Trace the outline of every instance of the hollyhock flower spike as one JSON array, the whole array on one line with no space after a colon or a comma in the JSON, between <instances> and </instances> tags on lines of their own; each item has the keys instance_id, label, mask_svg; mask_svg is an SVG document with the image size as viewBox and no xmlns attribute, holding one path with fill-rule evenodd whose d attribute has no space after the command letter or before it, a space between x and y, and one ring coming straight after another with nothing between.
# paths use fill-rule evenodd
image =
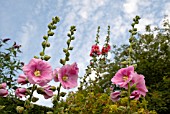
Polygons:
<instances>
[{"instance_id":1,"label":"hollyhock flower spike","mask_svg":"<svg viewBox=\"0 0 170 114\"><path fill-rule=\"evenodd\" d=\"M59 82L58 77L58 72L60 69L61 68L56 68L55 70L54 68L53 74L54 80L55 82Z\"/></svg>"},{"instance_id":2,"label":"hollyhock flower spike","mask_svg":"<svg viewBox=\"0 0 170 114\"><path fill-rule=\"evenodd\" d=\"M76 63L71 64L73 65L65 65L61 68L60 69L58 74L58 78L63 88L68 89L69 89L73 88L77 86L77 82L78 76L79 68L78 68Z\"/></svg>"},{"instance_id":3,"label":"hollyhock flower spike","mask_svg":"<svg viewBox=\"0 0 170 114\"><path fill-rule=\"evenodd\" d=\"M132 74L134 71L134 67L132 66L130 66L126 68L121 68L115 75L111 80L113 84L119 85L121 87L125 88L125 87L132 79Z\"/></svg>"},{"instance_id":4,"label":"hollyhock flower spike","mask_svg":"<svg viewBox=\"0 0 170 114\"><path fill-rule=\"evenodd\" d=\"M25 88L17 88L15 91L15 95L20 98L25 97L27 92L27 89Z\"/></svg>"},{"instance_id":5,"label":"hollyhock flower spike","mask_svg":"<svg viewBox=\"0 0 170 114\"><path fill-rule=\"evenodd\" d=\"M19 76L17 80L18 83L22 85L29 83L28 82L27 76L23 74L19 75Z\"/></svg>"},{"instance_id":6,"label":"hollyhock flower spike","mask_svg":"<svg viewBox=\"0 0 170 114\"><path fill-rule=\"evenodd\" d=\"M0 89L0 96L2 97L6 97L8 95L8 91L5 89Z\"/></svg>"},{"instance_id":7,"label":"hollyhock flower spike","mask_svg":"<svg viewBox=\"0 0 170 114\"><path fill-rule=\"evenodd\" d=\"M114 91L116 92L112 92L110 95L111 100L114 102L118 101L120 98L120 96L121 92L119 91Z\"/></svg>"},{"instance_id":8,"label":"hollyhock flower spike","mask_svg":"<svg viewBox=\"0 0 170 114\"><path fill-rule=\"evenodd\" d=\"M23 68L24 74L27 75L28 79L28 81L32 84L37 84L41 86L44 86L45 85L53 79L52 72L52 68L49 63L40 59L36 59L35 58L31 59L31 60L27 66L26 64Z\"/></svg>"},{"instance_id":9,"label":"hollyhock flower spike","mask_svg":"<svg viewBox=\"0 0 170 114\"><path fill-rule=\"evenodd\" d=\"M1 85L0 83L0 89L5 89L7 85L6 83L2 83Z\"/></svg>"}]
</instances>

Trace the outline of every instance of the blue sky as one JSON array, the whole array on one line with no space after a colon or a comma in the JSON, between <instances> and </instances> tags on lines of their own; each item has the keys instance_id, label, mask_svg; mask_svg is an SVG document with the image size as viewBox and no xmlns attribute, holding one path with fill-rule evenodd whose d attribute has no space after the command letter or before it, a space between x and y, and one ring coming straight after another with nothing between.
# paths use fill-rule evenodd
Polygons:
<instances>
[{"instance_id":1,"label":"blue sky","mask_svg":"<svg viewBox=\"0 0 170 114\"><path fill-rule=\"evenodd\" d=\"M94 43L95 38L98 25L101 26L100 39L100 44L103 44L107 34L107 26L110 25L111 27L111 44L121 45L120 44L128 43L129 34L128 31L131 28L132 18L138 15L141 17L140 24L138 25L138 29L141 33L144 29L145 25L150 24L153 26L160 26L164 16L170 14L170 0L1 0L0 3L1 4L0 11L0 38L6 38L8 37L12 39L12 41L17 41L17 43L22 45L22 53L20 57L23 62L28 63L31 58L35 55L39 55L39 52L42 50L41 45L43 35L45 35L47 31L47 26L53 16L59 16L61 21L59 22L55 31L55 36L50 38L51 47L46 50L48 54L52 56L50 62L54 68L62 66L59 63L59 59L64 57L62 50L62 48L66 47L67 33L71 25L75 25L77 28L75 35L75 40L71 43L74 45L74 49L71 53L71 59L69 63L77 62L80 69L80 76L83 76L85 69L88 64L90 59L89 55L91 47ZM51 106L50 100L46 101L42 100L37 103L39 104Z\"/></svg>"}]
</instances>

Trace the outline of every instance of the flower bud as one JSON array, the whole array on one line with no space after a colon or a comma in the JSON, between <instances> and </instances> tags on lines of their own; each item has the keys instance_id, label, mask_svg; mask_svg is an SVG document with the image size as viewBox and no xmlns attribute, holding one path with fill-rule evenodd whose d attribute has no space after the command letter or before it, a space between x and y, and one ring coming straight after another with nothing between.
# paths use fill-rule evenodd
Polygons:
<instances>
[{"instance_id":1,"label":"flower bud","mask_svg":"<svg viewBox=\"0 0 170 114\"><path fill-rule=\"evenodd\" d=\"M63 97L67 94L65 92L61 92L60 95L62 97Z\"/></svg>"},{"instance_id":2,"label":"flower bud","mask_svg":"<svg viewBox=\"0 0 170 114\"><path fill-rule=\"evenodd\" d=\"M52 27L51 22L49 25L48 23L48 28L51 29L52 29Z\"/></svg>"},{"instance_id":3,"label":"flower bud","mask_svg":"<svg viewBox=\"0 0 170 114\"><path fill-rule=\"evenodd\" d=\"M39 57L38 56L34 56L34 58L39 59Z\"/></svg>"},{"instance_id":4,"label":"flower bud","mask_svg":"<svg viewBox=\"0 0 170 114\"><path fill-rule=\"evenodd\" d=\"M55 86L51 86L50 89L50 90L55 91L56 91L56 87Z\"/></svg>"},{"instance_id":5,"label":"flower bud","mask_svg":"<svg viewBox=\"0 0 170 114\"><path fill-rule=\"evenodd\" d=\"M64 65L66 61L62 59L60 59L60 63Z\"/></svg>"},{"instance_id":6,"label":"flower bud","mask_svg":"<svg viewBox=\"0 0 170 114\"><path fill-rule=\"evenodd\" d=\"M46 112L46 114L53 114L53 112L49 111L50 112Z\"/></svg>"},{"instance_id":7,"label":"flower bud","mask_svg":"<svg viewBox=\"0 0 170 114\"><path fill-rule=\"evenodd\" d=\"M50 47L50 43L49 42L45 45L48 47Z\"/></svg>"},{"instance_id":8,"label":"flower bud","mask_svg":"<svg viewBox=\"0 0 170 114\"><path fill-rule=\"evenodd\" d=\"M42 45L43 48L46 47L46 41L44 41L43 40Z\"/></svg>"},{"instance_id":9,"label":"flower bud","mask_svg":"<svg viewBox=\"0 0 170 114\"><path fill-rule=\"evenodd\" d=\"M44 58L44 60L48 61L51 57L47 55L45 55Z\"/></svg>"},{"instance_id":10,"label":"flower bud","mask_svg":"<svg viewBox=\"0 0 170 114\"><path fill-rule=\"evenodd\" d=\"M72 35L71 40L74 40L76 38L73 36Z\"/></svg>"},{"instance_id":11,"label":"flower bud","mask_svg":"<svg viewBox=\"0 0 170 114\"><path fill-rule=\"evenodd\" d=\"M44 56L44 52L40 52L40 56Z\"/></svg>"},{"instance_id":12,"label":"flower bud","mask_svg":"<svg viewBox=\"0 0 170 114\"><path fill-rule=\"evenodd\" d=\"M71 37L71 34L69 33L66 35L69 37Z\"/></svg>"},{"instance_id":13,"label":"flower bud","mask_svg":"<svg viewBox=\"0 0 170 114\"><path fill-rule=\"evenodd\" d=\"M63 47L63 52L65 52L65 54L68 50L64 48Z\"/></svg>"},{"instance_id":14,"label":"flower bud","mask_svg":"<svg viewBox=\"0 0 170 114\"><path fill-rule=\"evenodd\" d=\"M66 52L66 55L67 57L71 55L70 54L69 52Z\"/></svg>"},{"instance_id":15,"label":"flower bud","mask_svg":"<svg viewBox=\"0 0 170 114\"><path fill-rule=\"evenodd\" d=\"M69 50L73 50L73 47L69 47Z\"/></svg>"},{"instance_id":16,"label":"flower bud","mask_svg":"<svg viewBox=\"0 0 170 114\"><path fill-rule=\"evenodd\" d=\"M46 40L48 39L48 36L44 35L46 36L43 36L43 39Z\"/></svg>"},{"instance_id":17,"label":"flower bud","mask_svg":"<svg viewBox=\"0 0 170 114\"><path fill-rule=\"evenodd\" d=\"M127 61L123 61L123 62L120 63L123 64L125 65L129 63Z\"/></svg>"},{"instance_id":18,"label":"flower bud","mask_svg":"<svg viewBox=\"0 0 170 114\"><path fill-rule=\"evenodd\" d=\"M132 23L131 26L134 27L135 23Z\"/></svg>"},{"instance_id":19,"label":"flower bud","mask_svg":"<svg viewBox=\"0 0 170 114\"><path fill-rule=\"evenodd\" d=\"M39 98L35 97L33 97L32 100L32 102L35 102L39 100Z\"/></svg>"},{"instance_id":20,"label":"flower bud","mask_svg":"<svg viewBox=\"0 0 170 114\"><path fill-rule=\"evenodd\" d=\"M56 16L55 19L58 23L60 20L60 18Z\"/></svg>"},{"instance_id":21,"label":"flower bud","mask_svg":"<svg viewBox=\"0 0 170 114\"><path fill-rule=\"evenodd\" d=\"M19 114L22 114L24 110L24 107L18 106L17 105L16 110Z\"/></svg>"},{"instance_id":22,"label":"flower bud","mask_svg":"<svg viewBox=\"0 0 170 114\"><path fill-rule=\"evenodd\" d=\"M50 31L48 31L48 36L53 36L54 34L54 32Z\"/></svg>"},{"instance_id":23,"label":"flower bud","mask_svg":"<svg viewBox=\"0 0 170 114\"><path fill-rule=\"evenodd\" d=\"M54 24L52 27L52 30L56 29L56 26Z\"/></svg>"}]
</instances>

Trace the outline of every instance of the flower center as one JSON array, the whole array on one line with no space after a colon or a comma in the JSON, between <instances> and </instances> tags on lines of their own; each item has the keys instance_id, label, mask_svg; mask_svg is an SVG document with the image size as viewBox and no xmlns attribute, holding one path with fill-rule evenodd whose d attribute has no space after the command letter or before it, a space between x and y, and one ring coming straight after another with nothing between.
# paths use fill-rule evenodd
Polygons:
<instances>
[{"instance_id":1,"label":"flower center","mask_svg":"<svg viewBox=\"0 0 170 114\"><path fill-rule=\"evenodd\" d=\"M68 80L68 76L66 75L65 74L62 78L63 81L67 81Z\"/></svg>"},{"instance_id":2,"label":"flower center","mask_svg":"<svg viewBox=\"0 0 170 114\"><path fill-rule=\"evenodd\" d=\"M123 76L123 80L126 81L128 80L128 76Z\"/></svg>"},{"instance_id":3,"label":"flower center","mask_svg":"<svg viewBox=\"0 0 170 114\"><path fill-rule=\"evenodd\" d=\"M34 73L35 76L39 77L41 74L42 73L38 70L35 70Z\"/></svg>"}]
</instances>

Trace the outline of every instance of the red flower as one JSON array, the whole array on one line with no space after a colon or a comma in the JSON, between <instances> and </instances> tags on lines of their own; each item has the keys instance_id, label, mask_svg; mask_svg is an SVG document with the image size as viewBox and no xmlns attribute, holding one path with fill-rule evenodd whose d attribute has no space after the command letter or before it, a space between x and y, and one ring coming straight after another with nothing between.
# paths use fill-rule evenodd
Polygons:
<instances>
[{"instance_id":1,"label":"red flower","mask_svg":"<svg viewBox=\"0 0 170 114\"><path fill-rule=\"evenodd\" d=\"M107 46L102 48L102 52L101 52L103 55L108 53L109 52L111 48L109 44L107 44Z\"/></svg>"},{"instance_id":2,"label":"red flower","mask_svg":"<svg viewBox=\"0 0 170 114\"><path fill-rule=\"evenodd\" d=\"M91 56L96 56L101 54L100 50L98 45L93 45L91 49L90 57Z\"/></svg>"}]
</instances>

